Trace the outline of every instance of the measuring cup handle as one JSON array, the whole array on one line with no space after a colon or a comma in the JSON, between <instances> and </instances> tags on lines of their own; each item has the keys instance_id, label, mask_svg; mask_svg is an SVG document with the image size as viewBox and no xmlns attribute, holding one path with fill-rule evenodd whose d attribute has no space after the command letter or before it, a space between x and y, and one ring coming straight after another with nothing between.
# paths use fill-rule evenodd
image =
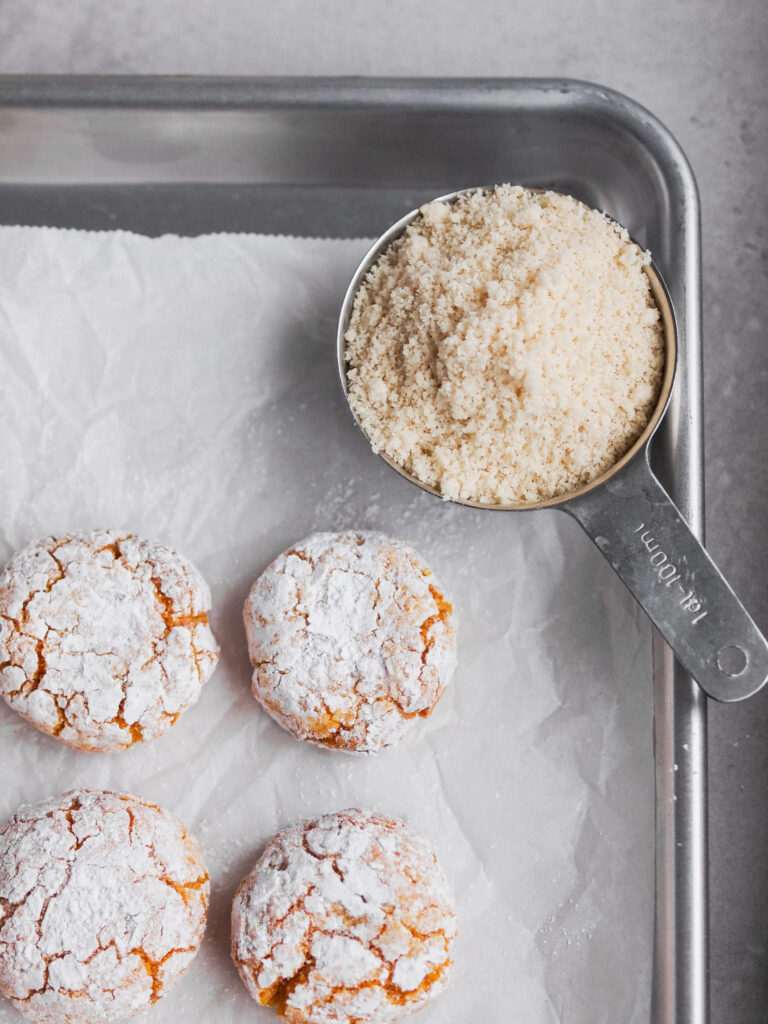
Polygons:
<instances>
[{"instance_id":1,"label":"measuring cup handle","mask_svg":"<svg viewBox=\"0 0 768 1024\"><path fill-rule=\"evenodd\" d=\"M768 643L763 636L651 470L644 452L632 460L606 483L560 506L578 521L635 597L672 649L680 663L708 695L721 701L743 700L761 688L768 678Z\"/></svg>"}]
</instances>

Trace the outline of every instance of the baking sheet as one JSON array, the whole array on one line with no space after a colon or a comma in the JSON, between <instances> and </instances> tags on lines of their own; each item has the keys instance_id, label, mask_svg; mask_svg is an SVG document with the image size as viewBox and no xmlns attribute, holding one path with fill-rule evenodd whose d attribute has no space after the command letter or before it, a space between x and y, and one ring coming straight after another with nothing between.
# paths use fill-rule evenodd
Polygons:
<instances>
[{"instance_id":1,"label":"baking sheet","mask_svg":"<svg viewBox=\"0 0 768 1024\"><path fill-rule=\"evenodd\" d=\"M469 1020L633 1024L649 1017L653 913L653 783L650 631L642 614L576 524L558 512L495 514L449 505L416 490L375 458L353 425L335 377L334 334L340 299L367 241L219 235L189 240L4 227L0 232L0 437L5 471L0 503L0 556L45 533L110 526L169 541L196 562L212 586L221 662L199 701L163 739L118 755L88 755L68 750L0 708L4 819L22 803L80 784L141 792L177 813L198 835L213 879L210 925L200 954L182 983L143 1019L272 1020L248 998L228 957L228 915L233 892L274 830L303 817L356 804L405 818L432 838L457 897L461 928L452 987L419 1018L437 1024ZM241 608L251 582L276 553L314 529L375 528L403 536L420 549L454 599L459 618L459 670L436 711L399 747L372 758L355 758L298 744L262 713L251 696ZM8 1004L0 1004L0 1022L19 1019Z\"/></svg>"}]
</instances>

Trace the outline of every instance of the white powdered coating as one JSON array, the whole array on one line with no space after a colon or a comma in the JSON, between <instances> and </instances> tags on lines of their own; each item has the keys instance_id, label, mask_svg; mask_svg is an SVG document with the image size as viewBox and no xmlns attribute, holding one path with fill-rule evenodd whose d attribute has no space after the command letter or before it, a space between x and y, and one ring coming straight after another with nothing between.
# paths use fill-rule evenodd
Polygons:
<instances>
[{"instance_id":1,"label":"white powdered coating","mask_svg":"<svg viewBox=\"0 0 768 1024\"><path fill-rule=\"evenodd\" d=\"M432 201L379 259L358 291L346 339L350 404L374 448L447 497L490 503L534 502L569 492L607 471L639 438L656 405L664 362L663 331L644 267L651 258L630 240L627 232L604 215L567 196L505 185L464 195L452 203Z\"/></svg>"},{"instance_id":2,"label":"white powdered coating","mask_svg":"<svg viewBox=\"0 0 768 1024\"><path fill-rule=\"evenodd\" d=\"M286 829L273 838L235 896L232 917L232 957L251 995L293 1024L389 1024L420 1008L444 989L451 964L450 954L457 930L453 900L430 843L402 822L352 808Z\"/></svg>"},{"instance_id":3,"label":"white powdered coating","mask_svg":"<svg viewBox=\"0 0 768 1024\"><path fill-rule=\"evenodd\" d=\"M22 808L0 831L0 989L23 1014L42 1024L87 1024L120 1020L147 1008L179 979L194 958L204 933L210 887L207 873L197 841L173 815L135 795L80 789Z\"/></svg>"},{"instance_id":4,"label":"white powdered coating","mask_svg":"<svg viewBox=\"0 0 768 1024\"><path fill-rule=\"evenodd\" d=\"M195 702L217 663L218 651L206 614L211 605L210 591L197 569L169 547L109 531L46 538L16 553L0 576L0 691L8 704L36 727L71 746L89 751L117 751L161 735L175 722L181 712Z\"/></svg>"},{"instance_id":5,"label":"white powdered coating","mask_svg":"<svg viewBox=\"0 0 768 1024\"><path fill-rule=\"evenodd\" d=\"M279 556L256 581L245 604L244 618L253 673L253 693L270 715L299 738L337 749L371 753L400 741L411 719L429 714L443 692L456 664L455 631L451 605L428 567L408 544L375 532L315 533Z\"/></svg>"}]
</instances>

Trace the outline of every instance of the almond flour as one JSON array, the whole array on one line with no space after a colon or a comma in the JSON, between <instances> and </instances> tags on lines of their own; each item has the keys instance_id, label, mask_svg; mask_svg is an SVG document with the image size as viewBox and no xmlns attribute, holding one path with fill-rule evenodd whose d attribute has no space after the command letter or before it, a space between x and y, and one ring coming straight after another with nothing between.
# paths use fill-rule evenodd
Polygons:
<instances>
[{"instance_id":1,"label":"almond flour","mask_svg":"<svg viewBox=\"0 0 768 1024\"><path fill-rule=\"evenodd\" d=\"M601 475L633 445L655 409L664 362L663 333L644 267L651 260L617 223L570 197L505 185L460 196L456 201L428 203L370 271L358 293L346 338L350 403L373 447L446 497L488 503L535 502L569 492Z\"/></svg>"}]
</instances>

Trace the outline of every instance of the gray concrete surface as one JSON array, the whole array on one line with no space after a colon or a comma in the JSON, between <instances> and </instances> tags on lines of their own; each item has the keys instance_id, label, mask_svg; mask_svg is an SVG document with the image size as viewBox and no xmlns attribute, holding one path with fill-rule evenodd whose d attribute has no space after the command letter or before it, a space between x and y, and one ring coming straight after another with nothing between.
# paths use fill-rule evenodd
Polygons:
<instances>
[{"instance_id":1,"label":"gray concrete surface","mask_svg":"<svg viewBox=\"0 0 768 1024\"><path fill-rule=\"evenodd\" d=\"M378 0L371 2L291 0L270 4L253 0L126 0L117 5L95 0L0 0L0 72L500 76L567 76L595 81L627 93L661 117L686 150L700 184L703 214L707 527L709 547L760 626L768 631L768 538L764 527L768 485L764 448L768 432L768 350L765 333L768 317L768 180L768 4L763 0L651 0L643 5L633 0L544 0L525 6L501 0ZM768 784L768 692L740 706L713 706L710 719L712 1024L764 1024L768 1019L768 886L766 863Z\"/></svg>"}]
</instances>

